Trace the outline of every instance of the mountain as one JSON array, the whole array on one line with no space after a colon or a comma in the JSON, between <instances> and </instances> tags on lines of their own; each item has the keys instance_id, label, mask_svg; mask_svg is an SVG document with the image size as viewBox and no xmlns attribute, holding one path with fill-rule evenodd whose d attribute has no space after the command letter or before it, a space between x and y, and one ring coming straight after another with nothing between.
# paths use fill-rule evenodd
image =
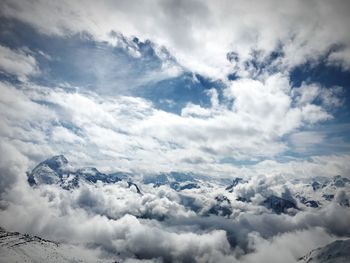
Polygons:
<instances>
[{"instance_id":1,"label":"mountain","mask_svg":"<svg viewBox=\"0 0 350 263\"><path fill-rule=\"evenodd\" d=\"M297 209L296 203L290 200L286 199L274 195L270 195L265 201L263 201L262 205L263 205L269 209L272 209L275 213L279 214L282 213L286 213L288 209L294 208L292 209Z\"/></svg>"},{"instance_id":2,"label":"mountain","mask_svg":"<svg viewBox=\"0 0 350 263\"><path fill-rule=\"evenodd\" d=\"M42 162L35 167L29 175L28 173L28 181L30 185L41 184L55 184L60 183L61 180L66 168L68 164L68 160L62 155L58 155L48 159Z\"/></svg>"},{"instance_id":3,"label":"mountain","mask_svg":"<svg viewBox=\"0 0 350 263\"><path fill-rule=\"evenodd\" d=\"M167 184L175 182L180 183L193 182L197 181L196 180L194 175L190 173L171 172L169 173L162 173L154 175L148 175L144 177L143 182L146 184L153 184L157 187L158 186Z\"/></svg>"},{"instance_id":4,"label":"mountain","mask_svg":"<svg viewBox=\"0 0 350 263\"><path fill-rule=\"evenodd\" d=\"M71 245L63 244L41 238L37 236L33 236L16 232L9 232L2 228L0 228L0 263L22 262L33 263L41 262L54 263L91 262L107 262L99 259L93 252L83 248Z\"/></svg>"},{"instance_id":5,"label":"mountain","mask_svg":"<svg viewBox=\"0 0 350 263\"><path fill-rule=\"evenodd\" d=\"M226 196L222 195L219 195L215 197L216 204L211 207L208 211L208 214L212 214L221 216L225 217L231 215L232 213L231 206L231 202Z\"/></svg>"},{"instance_id":6,"label":"mountain","mask_svg":"<svg viewBox=\"0 0 350 263\"><path fill-rule=\"evenodd\" d=\"M170 187L176 191L180 191L188 189L197 189L201 187L196 183L190 182L178 183L180 182L172 182L168 185L170 185Z\"/></svg>"},{"instance_id":7,"label":"mountain","mask_svg":"<svg viewBox=\"0 0 350 263\"><path fill-rule=\"evenodd\" d=\"M315 249L310 252L306 255L300 258L298 262L317 263L346 263L350 262L350 239L346 239L348 240L337 240L323 247Z\"/></svg>"},{"instance_id":8,"label":"mountain","mask_svg":"<svg viewBox=\"0 0 350 263\"><path fill-rule=\"evenodd\" d=\"M31 172L27 174L28 183L32 186L43 184L55 184L59 185L64 189L69 190L78 187L82 181L91 183L95 183L99 181L105 183L115 183L122 180L117 176L117 173L111 174L110 175L99 172L96 168L92 167L86 167L75 170L70 166L68 160L62 155L57 155L42 162L35 167Z\"/></svg>"},{"instance_id":9,"label":"mountain","mask_svg":"<svg viewBox=\"0 0 350 263\"><path fill-rule=\"evenodd\" d=\"M158 187L164 185L168 185L174 190L178 192L189 189L197 189L201 188L199 181L196 177L196 176L190 173L171 172L169 173L164 173L153 175L144 176L143 183L148 184L153 184L153 187Z\"/></svg>"},{"instance_id":10,"label":"mountain","mask_svg":"<svg viewBox=\"0 0 350 263\"><path fill-rule=\"evenodd\" d=\"M305 197L299 196L296 197L300 200L300 202L303 204L309 207L315 208L319 207L319 203L317 201L313 200L307 200Z\"/></svg>"},{"instance_id":11,"label":"mountain","mask_svg":"<svg viewBox=\"0 0 350 263\"><path fill-rule=\"evenodd\" d=\"M76 189L83 184L114 184L120 181L124 181L129 189L139 194L140 198L148 193L155 193L160 190L155 188L163 187L167 191L177 191L181 196L181 205L196 212L206 215L230 216L237 207L257 205L264 206L276 214L287 213L293 214L303 210L319 209L332 202L344 207L350 207L349 193L350 187L350 180L339 175L332 177L313 177L301 179L294 179L292 188L288 189L284 186L285 180L277 181L268 185L263 181L257 185L249 183L249 179L238 177L231 179L222 179L209 178L203 175L181 172L174 172L140 175L118 172L106 174L93 167L74 168L63 155L57 155L38 164L31 172L27 173L29 184L34 187L38 185L57 185L66 190ZM198 193L208 193L207 200L202 200ZM283 189L284 192L273 190L278 188ZM259 192L260 198L255 198ZM265 198L261 202L261 196Z\"/></svg>"},{"instance_id":12,"label":"mountain","mask_svg":"<svg viewBox=\"0 0 350 263\"><path fill-rule=\"evenodd\" d=\"M229 191L231 194L234 190L234 189L238 184L242 183L246 183L248 182L242 179L244 178L236 177L238 178L234 178L232 184L227 187L226 188L225 190Z\"/></svg>"},{"instance_id":13,"label":"mountain","mask_svg":"<svg viewBox=\"0 0 350 263\"><path fill-rule=\"evenodd\" d=\"M300 191L295 193L295 197L299 200L301 205L312 208L316 208L321 207L326 204L334 201L342 206L350 206L349 194L348 196L350 185L350 181L348 178L337 175L332 178L320 177L315 177L310 179L311 182L307 182L299 185Z\"/></svg>"}]
</instances>

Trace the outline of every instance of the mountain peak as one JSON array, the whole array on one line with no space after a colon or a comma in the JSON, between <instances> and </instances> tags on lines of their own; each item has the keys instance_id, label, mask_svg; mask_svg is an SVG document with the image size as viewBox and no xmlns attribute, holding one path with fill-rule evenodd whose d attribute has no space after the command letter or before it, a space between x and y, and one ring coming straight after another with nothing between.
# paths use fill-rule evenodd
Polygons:
<instances>
[{"instance_id":1,"label":"mountain peak","mask_svg":"<svg viewBox=\"0 0 350 263\"><path fill-rule=\"evenodd\" d=\"M51 169L56 170L68 164L68 161L64 155L56 155L44 161L43 163L48 165Z\"/></svg>"},{"instance_id":2,"label":"mountain peak","mask_svg":"<svg viewBox=\"0 0 350 263\"><path fill-rule=\"evenodd\" d=\"M290 200L279 197L275 195L270 195L272 196L267 197L265 201L262 204L269 209L271 209L278 214L283 213L285 213L287 209L294 208L292 209L297 209L296 203Z\"/></svg>"},{"instance_id":3,"label":"mountain peak","mask_svg":"<svg viewBox=\"0 0 350 263\"><path fill-rule=\"evenodd\" d=\"M68 164L68 160L62 155L57 155L47 159L39 164L29 173L28 174L28 181L30 185L34 185L42 183L49 184L54 184L60 182L62 175Z\"/></svg>"}]
</instances>

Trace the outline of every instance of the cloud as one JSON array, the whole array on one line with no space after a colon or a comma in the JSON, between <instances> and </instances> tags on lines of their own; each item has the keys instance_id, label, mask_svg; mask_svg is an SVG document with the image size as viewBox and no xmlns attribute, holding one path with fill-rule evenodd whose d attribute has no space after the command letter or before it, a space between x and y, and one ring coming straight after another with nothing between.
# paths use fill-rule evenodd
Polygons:
<instances>
[{"instance_id":1,"label":"cloud","mask_svg":"<svg viewBox=\"0 0 350 263\"><path fill-rule=\"evenodd\" d=\"M316 84L308 84L303 83L298 89L293 89L292 93L295 98L295 100L298 105L305 105L311 102L318 101L319 104L327 108L332 107L340 107L345 102L342 98L343 91L344 91L342 87L328 87L326 88Z\"/></svg>"},{"instance_id":2,"label":"cloud","mask_svg":"<svg viewBox=\"0 0 350 263\"><path fill-rule=\"evenodd\" d=\"M0 148L7 157L1 165L2 176L11 178L14 182L5 182L12 187L5 187L11 191L3 191L0 214L2 224L8 229L31 233L50 239L71 243L85 244L92 249L96 248L104 252L99 256L108 258L116 254L120 260L145 259L157 261L172 261L235 262L253 262L260 257L266 257L267 262L278 262L283 254L290 263L316 246L323 245L337 237L348 236L350 227L348 220L349 211L336 203L346 198L348 187L338 193L334 201L317 210L302 209L295 215L273 214L258 204L271 194L283 195L287 190L294 196L302 189L305 195L304 181L289 181L297 176L323 175L320 171L333 175L349 160L349 156L313 159L313 163L305 161L282 163L271 162L260 163L248 169L240 170L250 175L248 182L237 185L233 193L228 193L219 181L202 181L201 188L191 191L177 192L166 185L156 188L151 185L142 184L142 196L130 190L126 182L122 181L111 185L99 183L94 185L82 184L79 188L68 191L54 185L42 185L33 189L27 184L25 172L30 163L28 157L17 151L10 144ZM206 216L206 212L215 204L215 195L226 195L232 201L229 205L234 213L228 218L217 216ZM198 209L196 212L182 200L185 196L193 198ZM234 200L239 196L249 198L252 203L244 203ZM300 236L305 243L295 242ZM21 166L16 166L19 159ZM16 165L7 166L9 162ZM299 173L299 168L304 174ZM137 175L133 179L138 180Z\"/></svg>"},{"instance_id":3,"label":"cloud","mask_svg":"<svg viewBox=\"0 0 350 263\"><path fill-rule=\"evenodd\" d=\"M311 230L306 230L283 234L275 236L272 240L265 240L260 237L258 233L253 233L248 236L251 238L251 243L256 251L242 258L241 262L282 262L295 262L300 256L304 251L305 255L307 253L316 247L320 247L333 241L331 236L326 233L320 228L316 228Z\"/></svg>"},{"instance_id":4,"label":"cloud","mask_svg":"<svg viewBox=\"0 0 350 263\"><path fill-rule=\"evenodd\" d=\"M346 49L339 50L330 54L327 59L329 65L333 65L340 66L344 71L348 71L350 68L350 62L349 64L350 58L350 52L349 48L344 48Z\"/></svg>"},{"instance_id":5,"label":"cloud","mask_svg":"<svg viewBox=\"0 0 350 263\"><path fill-rule=\"evenodd\" d=\"M177 170L214 175L218 173L222 174L239 173L241 170L222 160L251 161L260 161L283 155L288 149L302 150L296 143L301 134L308 134L300 130L311 124L319 123L333 117L326 106L314 104L316 99L314 95L306 100L295 94L289 83L288 78L281 74L275 74L261 81L245 79L234 80L224 91L224 100L218 101L218 93L212 89L209 95L213 105L207 108L194 104L188 104L179 115L158 109L148 100L129 96L110 97L68 89L39 86L29 83L16 88L13 84L2 82L1 87L3 94L0 105L2 124L1 135L35 163L56 152L65 153L73 162L82 161L86 164L98 163L99 167L107 171L116 170L115 165L121 170L148 173ZM159 160L152 167L148 164L156 159ZM202 160L200 165L196 162L187 160ZM283 140L287 136L291 136L289 141ZM337 93L331 95L337 100Z\"/></svg>"},{"instance_id":6,"label":"cloud","mask_svg":"<svg viewBox=\"0 0 350 263\"><path fill-rule=\"evenodd\" d=\"M321 84L305 82L295 88L290 76L293 68L307 62L312 66L320 61L348 69L347 48L350 42L348 31L341 25L348 24L348 4L342 0L331 4L325 1L293 1L281 4L277 1L218 1L150 1L136 4L129 1L79 2L30 1L26 2L14 0L1 2L1 15L8 21L34 27L40 39L64 47L50 50L31 49L7 43L0 47L0 68L5 77L0 83L0 196L0 223L10 230L27 232L63 242L83 244L92 249L102 250L101 257L130 262L255 262L263 257L267 262L294 261L310 249L341 237L349 236L349 210L343 207L349 197L348 185L337 192L330 186L323 190L335 192L334 200L328 202L310 187L310 178L325 176L324 181L337 174L348 175L350 171L349 153L325 145L325 141L339 145L346 141L340 136L329 142L330 133L321 124L338 118L336 111L345 105L342 87L325 87ZM83 183L78 189L64 190L54 185L43 185L30 188L25 174L40 161L59 153L65 154L74 166L95 166L103 172L123 171L133 175L129 179L138 183L143 195L137 194L124 180L108 186L100 182L94 185ZM156 187L143 183L144 177L172 171L198 175L198 188L176 191L167 185ZM177 113L164 110L156 105L157 94L173 82L197 96L196 101L185 101L177 88L165 102L170 105L182 100ZM260 204L271 194L294 200L299 208L288 214L276 214ZM159 83L152 95L153 101L121 92L150 85ZM322 207L309 208L298 199L298 195L321 200ZM70 79L52 78L48 71L63 69L62 77L74 70L78 77ZM245 182L237 185L231 193L224 189L234 176L243 177ZM233 212L225 216L211 215L211 208L221 206ZM45 63L60 64L55 68L44 68ZM9 81L13 75L20 81ZM328 150L320 151L320 143ZM69 47L79 43L78 48Z\"/></svg>"},{"instance_id":7,"label":"cloud","mask_svg":"<svg viewBox=\"0 0 350 263\"><path fill-rule=\"evenodd\" d=\"M0 160L0 196L2 196L6 190L13 186L19 179L21 174L25 173L28 165L28 158L22 154L15 147L5 140L2 140L0 144L0 152L2 156Z\"/></svg>"},{"instance_id":8,"label":"cloud","mask_svg":"<svg viewBox=\"0 0 350 263\"><path fill-rule=\"evenodd\" d=\"M233 3L224 0L214 4L209 1L200 2L195 1L168 1L164 2L154 1L141 4L131 4L124 1L113 2L107 1L96 3L92 1L85 1L84 5L67 1L58 3L51 1L36 1L28 3L10 1L2 4L2 16L18 19L34 26L41 32L48 34L68 35L77 32L87 31L97 39L113 42L110 31L121 31L128 36L138 36L142 39L149 39L156 43L166 46L175 56L180 63L191 70L216 78L224 78L226 74L232 70L232 66L226 59L226 54L231 51L235 51L240 59L241 74L250 73L244 69L244 62L251 59L253 50L259 51L262 59L280 47L283 55L273 63L282 68L291 68L310 60L315 61L330 50L335 45L343 45L343 53L347 52L350 40L344 25L350 23L346 12L349 8L347 1L339 1L331 4L326 1L314 1L306 3L302 1L296 0L287 4L272 0L262 3L258 1L241 1ZM347 56L340 56L338 51L330 56L330 61L339 61L340 65L348 65Z\"/></svg>"},{"instance_id":9,"label":"cloud","mask_svg":"<svg viewBox=\"0 0 350 263\"><path fill-rule=\"evenodd\" d=\"M100 257L110 257L114 255L121 259L140 259L187 262L194 261L214 262L218 260L225 262L255 262L257 258L262 258L268 262L279 262L283 254L288 262L292 262L313 248L327 243L337 238L350 235L348 218L350 212L333 201L319 209L309 210L301 210L294 216L286 214L277 215L267 211L252 202L243 207L231 197L228 192L217 186L181 193L194 197L205 210L212 205L213 197L223 191L231 200L231 204L236 212L229 218L217 216L204 216L185 207L179 200L181 194L166 186L156 188L142 184L144 195L141 196L131 191L125 182L110 185L98 184L93 185L83 184L79 188L68 191L53 185L42 185L34 189L23 183L18 183L1 199L7 204L6 209L0 210L3 225L8 228L39 235L63 242L85 244L91 248L99 248L104 252ZM253 187L256 195L263 194L268 190L278 190L278 187L285 187L287 178L275 177L267 177L263 178L253 177L251 181L236 186L233 195L242 193L242 187ZM293 193L299 189L299 184L286 183ZM337 201L344 197L344 191L338 194ZM26 218L24 223L22 217Z\"/></svg>"},{"instance_id":10,"label":"cloud","mask_svg":"<svg viewBox=\"0 0 350 263\"><path fill-rule=\"evenodd\" d=\"M53 140L57 142L76 143L82 142L83 140L78 136L69 130L63 127L55 127L52 132L52 136Z\"/></svg>"},{"instance_id":11,"label":"cloud","mask_svg":"<svg viewBox=\"0 0 350 263\"><path fill-rule=\"evenodd\" d=\"M16 76L19 80L24 81L30 76L38 74L40 71L35 58L28 51L22 50L13 50L7 47L0 45L0 70L1 72Z\"/></svg>"},{"instance_id":12,"label":"cloud","mask_svg":"<svg viewBox=\"0 0 350 263\"><path fill-rule=\"evenodd\" d=\"M294 145L297 150L298 151L305 152L312 147L319 144L324 143L325 139L325 135L321 133L315 132L309 132L305 131L303 132L295 133L291 135L290 139L292 144Z\"/></svg>"}]
</instances>

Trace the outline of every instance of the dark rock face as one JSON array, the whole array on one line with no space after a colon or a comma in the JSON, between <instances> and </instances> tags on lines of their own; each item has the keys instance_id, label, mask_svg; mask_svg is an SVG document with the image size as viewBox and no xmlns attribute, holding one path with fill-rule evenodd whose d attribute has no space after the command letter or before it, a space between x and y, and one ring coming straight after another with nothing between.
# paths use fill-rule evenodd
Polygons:
<instances>
[{"instance_id":1,"label":"dark rock face","mask_svg":"<svg viewBox=\"0 0 350 263\"><path fill-rule=\"evenodd\" d=\"M333 182L332 184L337 187L342 188L340 187L345 187L345 185L350 183L350 180L347 178L343 177L339 175L335 176L334 175Z\"/></svg>"},{"instance_id":2,"label":"dark rock face","mask_svg":"<svg viewBox=\"0 0 350 263\"><path fill-rule=\"evenodd\" d=\"M242 197L238 197L237 196L236 201L245 202L251 202L248 198Z\"/></svg>"},{"instance_id":3,"label":"dark rock face","mask_svg":"<svg viewBox=\"0 0 350 263\"><path fill-rule=\"evenodd\" d=\"M225 207L221 206L217 204L215 205L209 209L208 213L211 214L217 215L220 216L228 216L232 214L232 210L227 207Z\"/></svg>"},{"instance_id":4,"label":"dark rock face","mask_svg":"<svg viewBox=\"0 0 350 263\"><path fill-rule=\"evenodd\" d=\"M215 200L219 202L219 203L228 202L226 203L231 204L231 202L226 196L222 195L219 195L215 197Z\"/></svg>"},{"instance_id":5,"label":"dark rock face","mask_svg":"<svg viewBox=\"0 0 350 263\"><path fill-rule=\"evenodd\" d=\"M285 213L287 209L288 209L292 208L297 209L297 208L296 204L292 201L278 197L279 196L271 195L273 196L269 196L262 204L263 205L269 209L273 210L274 212L278 214Z\"/></svg>"},{"instance_id":6,"label":"dark rock face","mask_svg":"<svg viewBox=\"0 0 350 263\"><path fill-rule=\"evenodd\" d=\"M197 184L195 183L189 183L182 185L180 188L180 190L191 189L197 189L201 187Z\"/></svg>"},{"instance_id":7,"label":"dark rock face","mask_svg":"<svg viewBox=\"0 0 350 263\"><path fill-rule=\"evenodd\" d=\"M140 189L137 184L134 183L130 181L129 180L128 185L129 188L133 186L135 187L138 194L142 195L142 193Z\"/></svg>"},{"instance_id":8,"label":"dark rock face","mask_svg":"<svg viewBox=\"0 0 350 263\"><path fill-rule=\"evenodd\" d=\"M212 214L220 216L228 216L232 214L231 206L231 202L227 197L223 195L218 195L220 196L216 196L215 199L217 203L208 210L208 214Z\"/></svg>"},{"instance_id":9,"label":"dark rock face","mask_svg":"<svg viewBox=\"0 0 350 263\"><path fill-rule=\"evenodd\" d=\"M297 197L300 201L303 205L304 204L309 207L315 208L319 207L319 203L316 201L312 200L308 200L304 197L300 196L297 196Z\"/></svg>"},{"instance_id":10,"label":"dark rock face","mask_svg":"<svg viewBox=\"0 0 350 263\"><path fill-rule=\"evenodd\" d=\"M315 181L311 184L311 185L314 191L316 191L322 187L322 186L319 182Z\"/></svg>"},{"instance_id":11,"label":"dark rock face","mask_svg":"<svg viewBox=\"0 0 350 263\"><path fill-rule=\"evenodd\" d=\"M312 200L307 200L304 204L310 207L316 208L319 207L318 203L316 201Z\"/></svg>"},{"instance_id":12,"label":"dark rock face","mask_svg":"<svg viewBox=\"0 0 350 263\"><path fill-rule=\"evenodd\" d=\"M232 193L234 188L240 183L244 183L247 182L243 180L243 178L238 177L234 179L233 180L232 184L225 188L227 189L224 190L230 191L228 192Z\"/></svg>"},{"instance_id":13,"label":"dark rock face","mask_svg":"<svg viewBox=\"0 0 350 263\"><path fill-rule=\"evenodd\" d=\"M32 173L27 173L27 180L30 186L32 186L36 185L36 182L34 177Z\"/></svg>"},{"instance_id":14,"label":"dark rock face","mask_svg":"<svg viewBox=\"0 0 350 263\"><path fill-rule=\"evenodd\" d=\"M325 194L321 196L325 199L325 200L330 201L334 199L334 194Z\"/></svg>"},{"instance_id":15,"label":"dark rock face","mask_svg":"<svg viewBox=\"0 0 350 263\"><path fill-rule=\"evenodd\" d=\"M62 183L61 181L60 185L63 189L68 190L73 189L79 187L79 178L78 176L73 174L69 174L67 177L63 178L62 179Z\"/></svg>"}]
</instances>

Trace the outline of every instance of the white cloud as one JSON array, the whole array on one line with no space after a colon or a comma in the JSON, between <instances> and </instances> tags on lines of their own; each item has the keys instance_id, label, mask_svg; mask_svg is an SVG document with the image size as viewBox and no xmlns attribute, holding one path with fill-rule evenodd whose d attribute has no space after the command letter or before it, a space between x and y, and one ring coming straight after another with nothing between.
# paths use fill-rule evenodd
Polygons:
<instances>
[{"instance_id":1,"label":"white cloud","mask_svg":"<svg viewBox=\"0 0 350 263\"><path fill-rule=\"evenodd\" d=\"M319 103L324 107L328 108L335 107L341 107L345 100L341 97L344 92L344 88L338 86L332 87L323 87L319 85L315 84L308 84L303 83L300 87L292 90L292 96L294 97L295 101L298 105L306 105L315 101L319 99Z\"/></svg>"},{"instance_id":2,"label":"white cloud","mask_svg":"<svg viewBox=\"0 0 350 263\"><path fill-rule=\"evenodd\" d=\"M24 81L26 80L28 76L38 74L40 71L36 61L34 57L23 50L13 50L7 47L0 45L0 71L13 75L17 76L19 80Z\"/></svg>"},{"instance_id":3,"label":"white cloud","mask_svg":"<svg viewBox=\"0 0 350 263\"><path fill-rule=\"evenodd\" d=\"M324 107L315 105L311 98L301 103L295 103L300 97L295 96L287 78L281 74L277 74L260 81L256 80L240 79L231 83L224 93L224 102L218 103L216 92L211 92L212 106L207 109L191 103L182 109L182 116L156 109L149 101L143 99L123 96L112 98L55 88L48 88L27 84L17 88L9 84L1 83L2 94L0 106L1 110L1 136L9 143L34 163L56 153L66 154L70 160L88 165L96 165L104 171L122 170L143 173L178 170L213 175L224 175L246 173L232 163L223 160L244 161L259 161L283 156L288 149L302 151L307 145L316 144L315 140L308 137L308 143L300 129L332 117ZM274 163L278 170L288 173L286 166ZM249 173L257 172L256 167L249 167ZM298 142L302 136L304 148ZM270 174L273 169L265 172ZM335 170L330 168L330 174Z\"/></svg>"},{"instance_id":4,"label":"white cloud","mask_svg":"<svg viewBox=\"0 0 350 263\"><path fill-rule=\"evenodd\" d=\"M27 81L28 77L39 72L38 64L30 51L23 49L14 50L0 46L0 67L3 72L17 76L23 83L16 85L0 81L0 165L1 223L8 228L40 235L60 241L83 243L88 240L95 246L102 248L106 256L115 255L130 262L141 262L136 258L145 258L152 262L170 261L227 262L257 262L263 257L267 262L292 262L310 249L331 241L334 235L349 235L349 211L332 202L316 210L301 209L295 216L272 214L258 204L269 194L298 193L303 183L289 180L318 176L348 175L350 171L350 156L346 154L312 156L306 159L287 156L288 150L306 153L308 149L325 141L324 133L302 130L333 118L332 111L343 104L341 87L326 88L319 85L303 83L300 88L293 88L289 78L289 69L308 60L314 61L326 53L333 44L350 44L348 31L342 25L349 21L347 1L330 2L313 0L309 2L298 0L282 3L276 0L262 1L162 1L155 0L139 3L127 1L97 1L74 2L34 1L26 2L14 0L2 2L1 14L31 24L42 33L64 36L85 30L98 40L106 40L115 45L124 46L133 57L140 57L140 51L130 43L119 42L111 30L154 40L156 53L163 59L161 73L146 75L143 79L150 81L176 76L183 70L182 66L216 79L225 79L226 74L236 69L241 78L231 81L224 81L225 87L220 99L218 91L211 88L207 93L212 106L206 107L190 103L183 108L180 115L158 109L145 99L127 96L106 97L98 94L52 87L37 86ZM228 205L234 210L230 218L210 216L202 217L216 201L215 196L223 193L222 186L213 184L209 179L205 187L179 194L168 186L143 185L142 196L128 187L127 183L84 185L77 189L66 191L52 185L29 188L25 173L41 160L58 153L64 153L74 164L94 166L104 172L120 170L133 172L135 181L150 173L181 171L228 178L240 176L250 179L248 183L238 185L233 193L224 192L232 202ZM328 61L348 68L349 56L339 57L346 49L329 55ZM283 54L265 68L255 68L254 63L270 63L267 58L279 45ZM199 211L193 211L181 202L185 195L194 199ZM170 63L162 49L163 44L169 49L181 66ZM228 51L237 51L237 56L231 64L226 57ZM251 198L251 204L235 201L238 196ZM336 201L349 196L344 190L336 194ZM272 73L271 68L278 69L279 73ZM257 58L251 51L258 51Z\"/></svg>"},{"instance_id":5,"label":"white cloud","mask_svg":"<svg viewBox=\"0 0 350 263\"><path fill-rule=\"evenodd\" d=\"M333 238L326 233L324 231L322 228L315 228L317 229L306 230L288 233L283 234L275 236L272 240L267 240L262 238L257 234L252 233L248 236L251 238L251 244L255 244L254 245L255 252L243 257L242 262L289 262L293 263L297 261L300 257L300 255L306 254L313 249L318 247L323 246L333 241Z\"/></svg>"},{"instance_id":6,"label":"white cloud","mask_svg":"<svg viewBox=\"0 0 350 263\"><path fill-rule=\"evenodd\" d=\"M325 134L319 133L321 132L311 131L302 131L304 132L299 132L295 133L290 136L290 140L293 145L297 151L306 152L315 146L321 144L325 142Z\"/></svg>"},{"instance_id":7,"label":"white cloud","mask_svg":"<svg viewBox=\"0 0 350 263\"><path fill-rule=\"evenodd\" d=\"M347 54L350 41L349 35L344 25L349 24L348 10L349 6L346 0L333 3L326 1L306 1L296 0L284 3L275 0L263 1L237 1L233 2L223 0L218 2L204 1L159 1L155 0L136 4L125 1L105 1L97 3L93 1L75 2L34 1L30 2L16 1L3 2L2 7L3 15L16 18L31 24L44 33L63 35L86 30L97 38L113 42L110 31L119 31L128 36L135 35L143 39L149 39L160 45L165 45L182 65L196 72L202 73L215 78L223 78L233 67L226 59L226 53L230 51L236 51L240 56L239 68L244 69L243 62L251 57L251 50L260 50L263 57L273 51L281 44L285 56L279 59L275 64L287 69L310 60L315 60L325 53L334 45L344 45L343 53ZM342 56L338 52L330 56L330 61L338 61L342 65L348 65L348 56Z\"/></svg>"},{"instance_id":8,"label":"white cloud","mask_svg":"<svg viewBox=\"0 0 350 263\"><path fill-rule=\"evenodd\" d=\"M58 127L53 128L52 133L52 137L53 141L57 142L76 143L80 143L84 140L69 130L63 127L60 126Z\"/></svg>"},{"instance_id":9,"label":"white cloud","mask_svg":"<svg viewBox=\"0 0 350 263\"><path fill-rule=\"evenodd\" d=\"M345 71L346 71L350 70L350 50L347 46L347 48L340 50L330 54L327 60L330 65L334 65L342 67Z\"/></svg>"},{"instance_id":10,"label":"white cloud","mask_svg":"<svg viewBox=\"0 0 350 263\"><path fill-rule=\"evenodd\" d=\"M126 181L108 185L100 184L82 184L79 188L67 191L53 185L42 185L33 189L20 180L14 186L2 199L2 204L6 204L6 209L0 210L2 225L9 229L30 233L61 242L87 244L90 248L100 248L105 252L101 257L133 258L154 259L161 258L167 260L217 262L256 262L256 258L262 258L268 262L279 262L284 255L286 262L292 262L315 247L324 245L336 238L349 234L348 210L332 202L318 209L302 209L294 216L283 214L279 215L270 213L259 205L259 200L252 199L252 203L243 203L234 201L237 196L247 196L251 194L256 197L273 193L280 194L288 188L295 195L303 181L290 182L288 177L280 176L258 176L254 175L247 183L239 184L232 193L228 193L223 185L212 183L201 183L201 189L179 193L166 186L155 188L151 185L142 185L143 196L129 190ZM222 193L232 201L230 205L235 211L231 218L202 216L200 212L194 213L179 200L184 196L196 199L196 204L205 211L215 203L214 197ZM339 190L336 199L343 198L349 186ZM307 183L302 190L312 189ZM158 217L164 220L156 220Z\"/></svg>"}]
</instances>

